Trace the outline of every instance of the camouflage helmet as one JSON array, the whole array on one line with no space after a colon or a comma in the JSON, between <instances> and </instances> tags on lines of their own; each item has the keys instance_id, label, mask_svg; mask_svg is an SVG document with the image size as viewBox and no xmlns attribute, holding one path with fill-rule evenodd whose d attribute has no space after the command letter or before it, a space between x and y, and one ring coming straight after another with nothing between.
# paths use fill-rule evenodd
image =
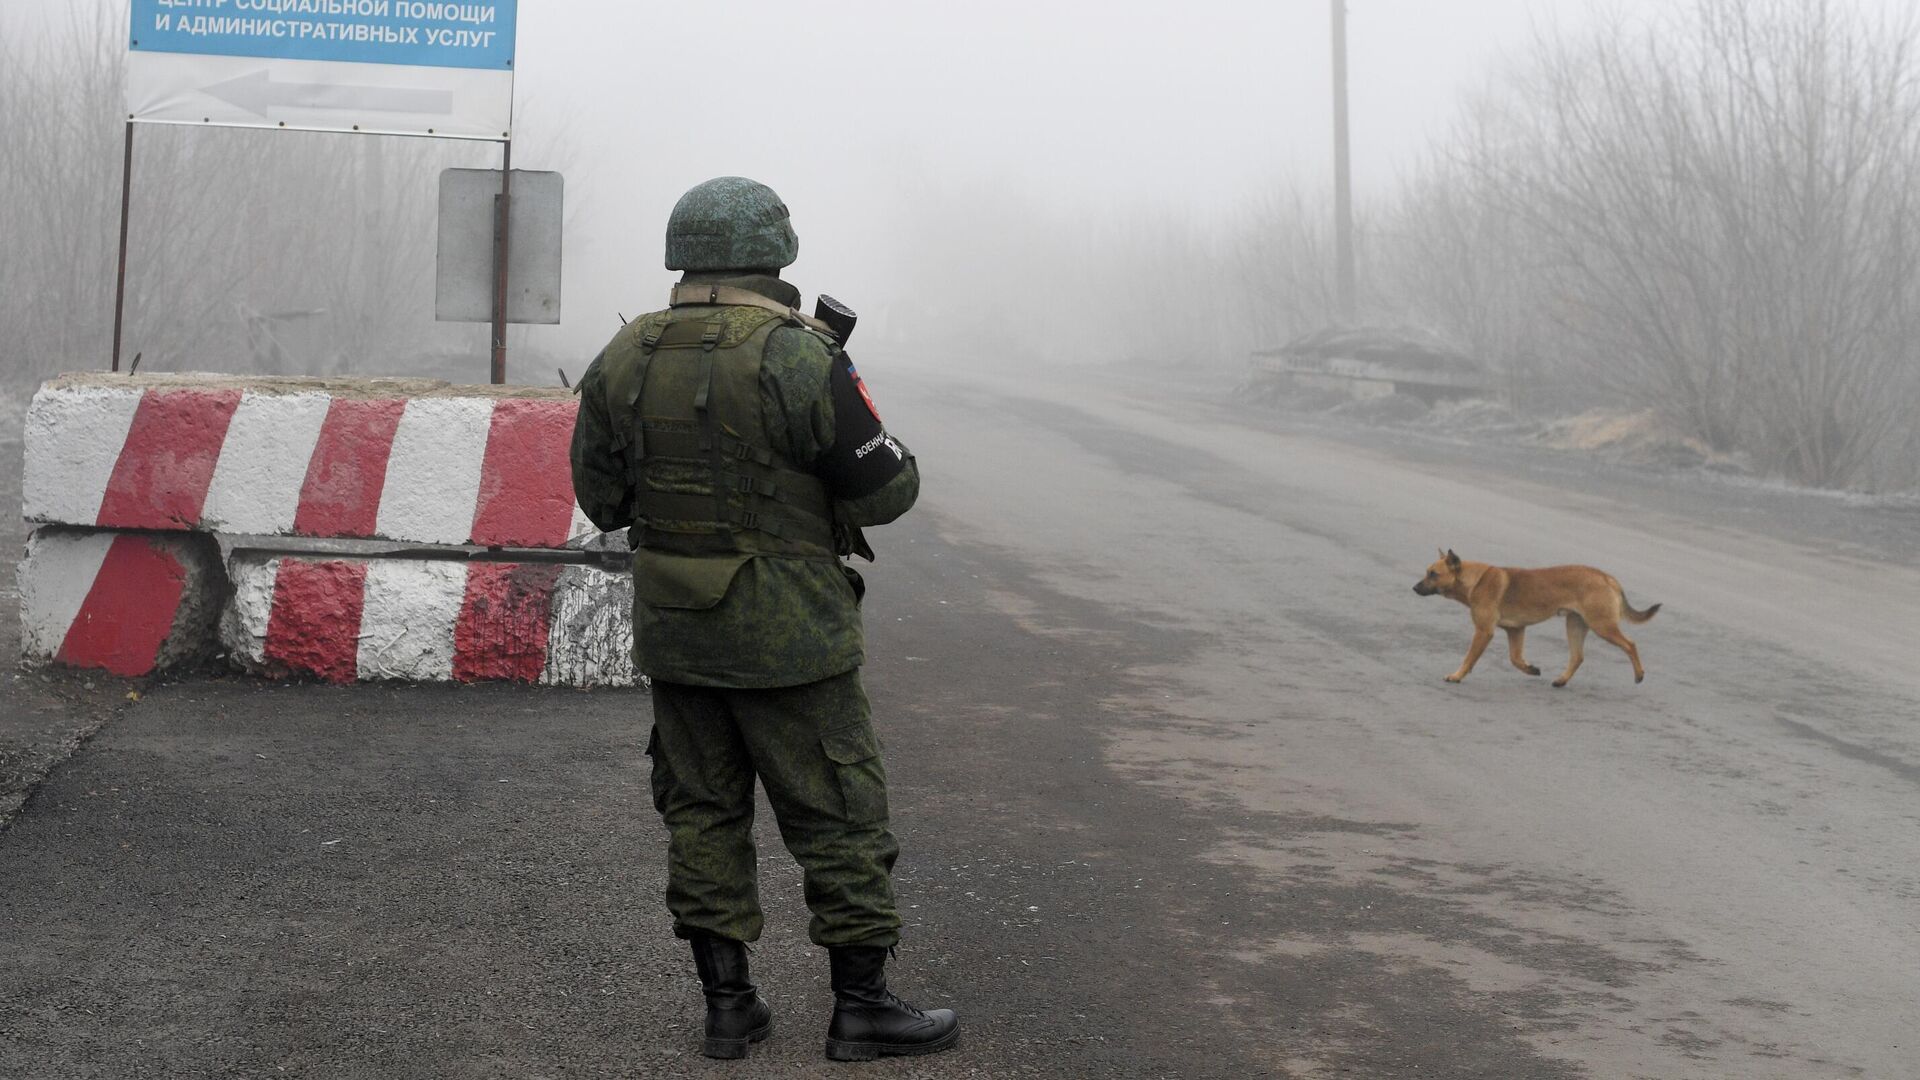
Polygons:
<instances>
[{"instance_id":1,"label":"camouflage helmet","mask_svg":"<svg viewBox=\"0 0 1920 1080\"><path fill-rule=\"evenodd\" d=\"M711 179L692 188L678 200L668 220L664 263L669 270L694 271L777 269L793 264L798 254L798 239L790 224L788 210L771 187L743 177L730 176Z\"/></svg>"}]
</instances>

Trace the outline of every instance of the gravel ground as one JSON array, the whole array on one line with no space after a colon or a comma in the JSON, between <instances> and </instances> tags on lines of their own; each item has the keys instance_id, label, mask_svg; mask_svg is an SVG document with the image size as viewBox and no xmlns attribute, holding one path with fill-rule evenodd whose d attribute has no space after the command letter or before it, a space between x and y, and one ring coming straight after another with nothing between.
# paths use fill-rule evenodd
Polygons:
<instances>
[{"instance_id":1,"label":"gravel ground","mask_svg":"<svg viewBox=\"0 0 1920 1080\"><path fill-rule=\"evenodd\" d=\"M19 427L26 399L0 391L0 509L0 552L6 552L0 578L0 680L0 831L4 830L35 784L97 731L119 709L128 704L127 695L138 690L138 682L90 674L30 671L17 666L20 653L19 605L16 566L25 545L26 527L19 517L22 449Z\"/></svg>"}]
</instances>

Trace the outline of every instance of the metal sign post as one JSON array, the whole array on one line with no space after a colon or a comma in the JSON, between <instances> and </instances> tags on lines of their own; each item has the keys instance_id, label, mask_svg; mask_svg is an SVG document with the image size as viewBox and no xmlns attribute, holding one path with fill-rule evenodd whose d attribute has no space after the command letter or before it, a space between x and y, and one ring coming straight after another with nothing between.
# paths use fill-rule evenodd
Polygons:
<instances>
[{"instance_id":1,"label":"metal sign post","mask_svg":"<svg viewBox=\"0 0 1920 1080\"><path fill-rule=\"evenodd\" d=\"M510 265L511 187L512 176L511 143L509 139L504 146L500 193L496 198L494 253L494 280L492 334L491 380L494 385L505 384L506 331Z\"/></svg>"},{"instance_id":2,"label":"metal sign post","mask_svg":"<svg viewBox=\"0 0 1920 1080\"><path fill-rule=\"evenodd\" d=\"M134 122L130 119L126 124L123 169L123 186L118 255L118 265L111 370L118 373L121 353L130 215L130 197L133 155Z\"/></svg>"},{"instance_id":3,"label":"metal sign post","mask_svg":"<svg viewBox=\"0 0 1920 1080\"><path fill-rule=\"evenodd\" d=\"M227 4L227 0L130 0L130 31L126 85L128 122L112 367L118 371L124 308L134 123L164 123L454 138L502 142L510 161L518 0L340 0L328 3ZM501 191L498 292L507 293L506 230L510 212L510 179ZM495 383L504 380L504 322L495 323L491 370Z\"/></svg>"}]
</instances>

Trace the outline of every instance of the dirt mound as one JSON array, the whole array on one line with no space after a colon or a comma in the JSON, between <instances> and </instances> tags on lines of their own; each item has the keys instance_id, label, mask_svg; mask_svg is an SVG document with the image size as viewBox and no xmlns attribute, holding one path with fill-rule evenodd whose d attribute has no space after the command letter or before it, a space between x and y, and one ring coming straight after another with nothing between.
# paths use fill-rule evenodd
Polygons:
<instances>
[{"instance_id":1,"label":"dirt mound","mask_svg":"<svg viewBox=\"0 0 1920 1080\"><path fill-rule=\"evenodd\" d=\"M1411 327L1360 327L1356 328L1328 328L1296 338L1270 353L1299 362L1323 362L1336 359L1371 361L1419 371L1474 373L1483 370L1483 365L1434 334Z\"/></svg>"},{"instance_id":2,"label":"dirt mound","mask_svg":"<svg viewBox=\"0 0 1920 1080\"><path fill-rule=\"evenodd\" d=\"M1327 415L1341 417L1365 423L1390 425L1409 424L1422 420L1429 414L1429 407L1418 398L1398 393L1374 397L1352 399L1325 411Z\"/></svg>"},{"instance_id":3,"label":"dirt mound","mask_svg":"<svg viewBox=\"0 0 1920 1080\"><path fill-rule=\"evenodd\" d=\"M1502 404L1484 399L1453 399L1436 402L1423 422L1423 426L1440 431L1463 435L1498 436L1528 435L1537 433L1541 426L1535 421L1524 419Z\"/></svg>"},{"instance_id":4,"label":"dirt mound","mask_svg":"<svg viewBox=\"0 0 1920 1080\"><path fill-rule=\"evenodd\" d=\"M1259 405L1293 412L1314 413L1325 412L1353 401L1352 392L1342 388L1308 385L1289 377L1257 372L1234 390L1234 400L1242 404Z\"/></svg>"},{"instance_id":5,"label":"dirt mound","mask_svg":"<svg viewBox=\"0 0 1920 1080\"><path fill-rule=\"evenodd\" d=\"M1660 418L1654 409L1626 413L1603 410L1594 410L1548 422L1540 433L1540 442L1555 448L1595 453L1630 463L1674 467L1709 467L1738 472L1746 471L1746 464L1740 456L1717 453L1697 438L1680 434Z\"/></svg>"}]
</instances>

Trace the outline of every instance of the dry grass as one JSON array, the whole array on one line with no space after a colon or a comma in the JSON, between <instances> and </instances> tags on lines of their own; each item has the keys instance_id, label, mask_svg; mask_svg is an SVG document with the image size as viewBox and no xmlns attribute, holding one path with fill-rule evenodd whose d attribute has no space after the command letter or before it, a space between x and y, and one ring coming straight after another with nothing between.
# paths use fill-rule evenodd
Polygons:
<instances>
[{"instance_id":1,"label":"dry grass","mask_svg":"<svg viewBox=\"0 0 1920 1080\"><path fill-rule=\"evenodd\" d=\"M1548 422L1541 428L1540 442L1554 448L1594 453L1637 464L1695 464L1746 472L1750 466L1744 455L1715 452L1701 439L1685 433L1662 419L1655 409L1633 411L1593 410Z\"/></svg>"}]
</instances>

